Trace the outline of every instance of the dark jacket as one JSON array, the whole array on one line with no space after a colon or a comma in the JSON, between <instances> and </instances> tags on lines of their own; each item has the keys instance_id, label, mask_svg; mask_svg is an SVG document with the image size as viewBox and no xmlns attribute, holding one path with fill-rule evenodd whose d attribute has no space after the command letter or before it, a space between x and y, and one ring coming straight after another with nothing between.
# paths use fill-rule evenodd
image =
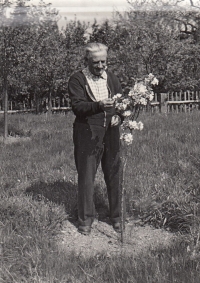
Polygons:
<instances>
[{"instance_id":1,"label":"dark jacket","mask_svg":"<svg viewBox=\"0 0 200 283\"><path fill-rule=\"evenodd\" d=\"M72 105L72 109L76 117L76 122L86 123L96 125L100 125L106 127L110 122L113 115L117 114L114 107L107 111L103 111L100 105L96 100L89 86L86 78L83 73L80 71L71 76L69 81L68 88L69 93L71 100ZM113 97L116 93L122 93L122 89L119 81L117 77L111 72L107 71L107 84L109 92L109 97Z\"/></svg>"}]
</instances>

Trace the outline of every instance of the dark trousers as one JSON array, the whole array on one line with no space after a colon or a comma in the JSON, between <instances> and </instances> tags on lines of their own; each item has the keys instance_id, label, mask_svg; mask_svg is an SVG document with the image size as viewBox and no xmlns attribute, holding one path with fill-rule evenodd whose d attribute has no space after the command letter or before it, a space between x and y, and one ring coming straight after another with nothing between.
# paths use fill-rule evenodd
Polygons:
<instances>
[{"instance_id":1,"label":"dark trousers","mask_svg":"<svg viewBox=\"0 0 200 283\"><path fill-rule=\"evenodd\" d=\"M94 219L95 213L95 208L93 199L94 193L94 181L98 166L101 161L102 170L104 174L105 181L107 188L110 212L110 218L113 223L120 221L120 173L121 169L120 162L120 139L119 128L118 126L105 128L101 126L84 124L75 122L73 135L75 162L78 174L78 209L79 225L91 225Z\"/></svg>"}]
</instances>

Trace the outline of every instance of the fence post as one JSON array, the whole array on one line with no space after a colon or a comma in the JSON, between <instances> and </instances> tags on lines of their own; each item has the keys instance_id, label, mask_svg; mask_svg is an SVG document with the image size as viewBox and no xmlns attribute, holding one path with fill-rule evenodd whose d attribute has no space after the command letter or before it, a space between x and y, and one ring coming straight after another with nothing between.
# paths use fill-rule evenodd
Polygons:
<instances>
[{"instance_id":1,"label":"fence post","mask_svg":"<svg viewBox=\"0 0 200 283\"><path fill-rule=\"evenodd\" d=\"M184 93L184 101L188 100L186 99L187 95L185 90ZM184 104L184 112L186 112L187 108L186 104Z\"/></svg>"},{"instance_id":2,"label":"fence post","mask_svg":"<svg viewBox=\"0 0 200 283\"><path fill-rule=\"evenodd\" d=\"M167 113L168 111L168 107L167 103L168 97L168 93L159 93L157 97L159 104L159 112L162 113Z\"/></svg>"},{"instance_id":3,"label":"fence post","mask_svg":"<svg viewBox=\"0 0 200 283\"><path fill-rule=\"evenodd\" d=\"M191 91L191 95L193 102L194 100L194 91ZM195 104L192 103L191 106L191 110L193 110L195 108Z\"/></svg>"},{"instance_id":4,"label":"fence post","mask_svg":"<svg viewBox=\"0 0 200 283\"><path fill-rule=\"evenodd\" d=\"M196 98L198 101L198 110L200 110L200 98L199 91L196 91Z\"/></svg>"},{"instance_id":5,"label":"fence post","mask_svg":"<svg viewBox=\"0 0 200 283\"><path fill-rule=\"evenodd\" d=\"M167 95L167 101L170 101L170 92L168 92ZM167 102L167 113L169 113L169 110L170 106Z\"/></svg>"},{"instance_id":6,"label":"fence post","mask_svg":"<svg viewBox=\"0 0 200 283\"><path fill-rule=\"evenodd\" d=\"M179 106L180 105L176 104L175 109L176 109L176 113L180 112L179 111ZM178 101L178 94L179 93L175 92L175 101Z\"/></svg>"}]
</instances>

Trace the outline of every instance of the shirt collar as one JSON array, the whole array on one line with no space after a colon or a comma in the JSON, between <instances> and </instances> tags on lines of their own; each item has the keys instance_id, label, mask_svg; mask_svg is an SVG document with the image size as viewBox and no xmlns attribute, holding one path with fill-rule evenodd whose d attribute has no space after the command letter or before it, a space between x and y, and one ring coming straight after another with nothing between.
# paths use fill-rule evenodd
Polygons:
<instances>
[{"instance_id":1,"label":"shirt collar","mask_svg":"<svg viewBox=\"0 0 200 283\"><path fill-rule=\"evenodd\" d=\"M86 68L85 68L82 70L85 76L93 79L94 80L99 80L97 79L102 78L106 80L107 80L107 75L106 71L103 72L101 76L98 76L100 77L93 75L89 70L87 66Z\"/></svg>"}]
</instances>

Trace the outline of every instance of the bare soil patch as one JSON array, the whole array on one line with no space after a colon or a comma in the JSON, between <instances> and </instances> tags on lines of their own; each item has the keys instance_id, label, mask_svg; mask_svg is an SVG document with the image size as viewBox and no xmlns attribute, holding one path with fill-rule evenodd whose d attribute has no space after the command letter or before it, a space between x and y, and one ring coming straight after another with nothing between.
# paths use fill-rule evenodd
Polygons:
<instances>
[{"instance_id":1,"label":"bare soil patch","mask_svg":"<svg viewBox=\"0 0 200 283\"><path fill-rule=\"evenodd\" d=\"M124 236L124 244L121 243L121 234L117 233L113 230L112 226L105 222L95 220L93 224L91 234L87 236L83 235L79 233L76 226L70 222L66 221L60 236L59 247L63 250L67 252L73 252L77 255L85 257L85 258L97 256L102 253L106 254L109 257L113 255L117 255L124 254L132 256L136 255L157 247L169 247L172 243L175 236L171 233L161 229L156 229L149 226L140 226L136 225L134 221L130 221L126 224Z\"/></svg>"}]
</instances>

